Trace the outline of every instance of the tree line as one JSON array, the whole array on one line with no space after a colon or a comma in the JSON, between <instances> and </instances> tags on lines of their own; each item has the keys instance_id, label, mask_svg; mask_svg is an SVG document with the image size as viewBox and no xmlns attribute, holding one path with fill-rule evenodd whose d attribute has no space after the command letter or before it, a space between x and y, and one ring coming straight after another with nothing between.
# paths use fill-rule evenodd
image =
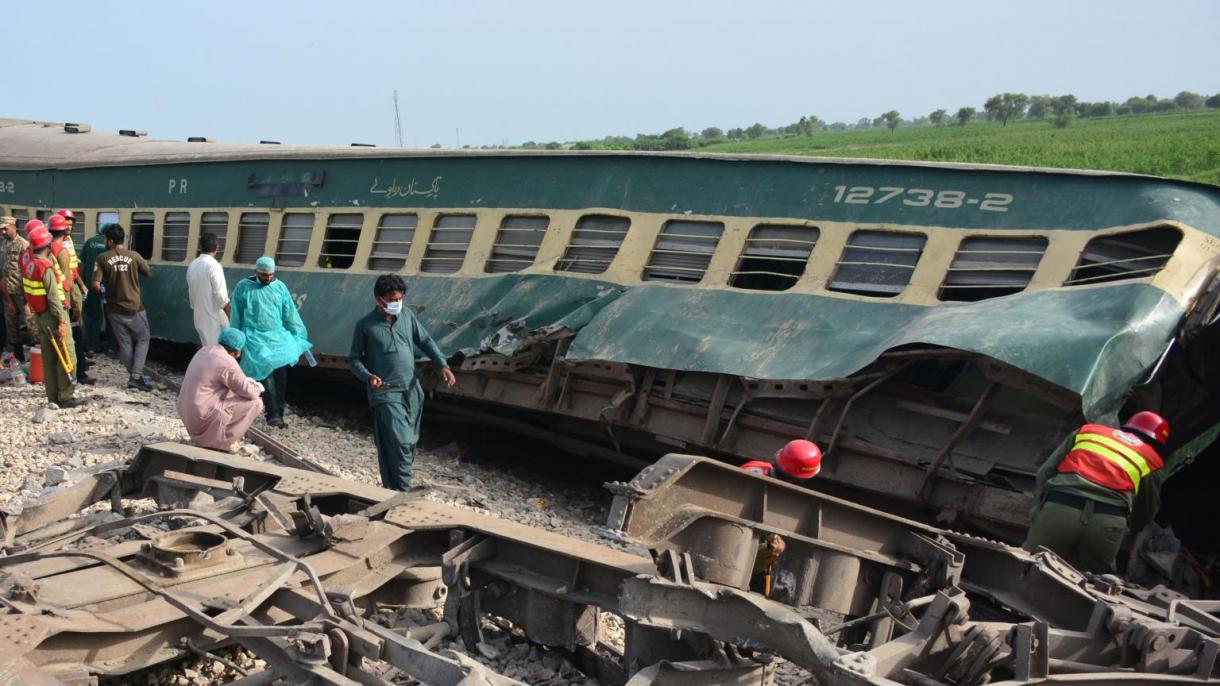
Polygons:
<instances>
[{"instance_id":1,"label":"tree line","mask_svg":"<svg viewBox=\"0 0 1220 686\"><path fill-rule=\"evenodd\" d=\"M713 126L697 132L678 127L656 134L638 134L634 136L607 136L599 140L583 140L570 143L529 141L517 147L524 149L575 149L582 150L607 149L657 151L693 149L722 142L787 137L807 137L823 131L886 129L892 131L901 126L966 126L978 120L998 121L1005 126L1011 121L1025 119L1043 120L1059 128L1067 127L1077 118L1091 118L1198 110L1205 108L1220 109L1220 93L1209 97L1184 90L1172 98L1159 98L1155 95L1133 96L1121 103L1112 101L1089 102L1080 100L1074 95L1032 95L1020 93L1001 93L988 98L980 111L973 107L961 107L951 114L947 109L938 109L926 115L906 120L894 109L875 117L863 117L854 123L838 122L829 123L814 115L802 116L796 122L773 128L757 122L749 126L724 129Z\"/></svg>"}]
</instances>

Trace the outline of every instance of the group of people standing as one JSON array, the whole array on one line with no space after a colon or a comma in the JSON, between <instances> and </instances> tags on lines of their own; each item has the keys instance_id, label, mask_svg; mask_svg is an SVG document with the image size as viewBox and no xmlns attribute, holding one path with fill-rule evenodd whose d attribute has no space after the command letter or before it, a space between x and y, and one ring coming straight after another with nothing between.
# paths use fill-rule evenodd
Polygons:
<instances>
[{"instance_id":1,"label":"group of people standing","mask_svg":"<svg viewBox=\"0 0 1220 686\"><path fill-rule=\"evenodd\" d=\"M26 342L39 344L47 400L61 407L74 407L84 401L75 397L75 385L95 383L88 372L91 358L100 351L102 311L106 317L106 327L129 374L128 387L146 390L152 388L142 373L149 342L149 325L140 294L140 277L152 277L151 269L139 254L125 249L125 231L117 224L107 224L78 251L70 234L76 219L73 211L65 209L49 216L46 222L36 219L27 221L19 234L16 218L0 216L0 294L4 299L6 352L24 363Z\"/></svg>"}]
</instances>

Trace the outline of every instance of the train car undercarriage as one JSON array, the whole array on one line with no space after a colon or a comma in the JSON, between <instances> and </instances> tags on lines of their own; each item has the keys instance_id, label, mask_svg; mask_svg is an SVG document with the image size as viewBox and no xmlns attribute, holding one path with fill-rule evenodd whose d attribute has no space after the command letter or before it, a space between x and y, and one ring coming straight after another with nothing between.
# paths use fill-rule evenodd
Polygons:
<instances>
[{"instance_id":1,"label":"train car undercarriage","mask_svg":"<svg viewBox=\"0 0 1220 686\"><path fill-rule=\"evenodd\" d=\"M647 557L526 527L476 512L323 474L169 443L146 445L132 461L81 473L71 487L3 518L5 556L0 557L0 682L15 684L86 684L236 643L265 660L270 669L238 680L246 686L283 677L300 684L385 684L383 662L425 684L519 684L462 654L428 648L436 635L457 636L470 648L480 642L484 618L508 621L533 643L568 652L588 675L607 685L766 683L780 657L808 670L821 684L1190 683L1220 681L1220 606L1160 589L1132 588L1113 578L1082 575L1048 552L1034 553L928 526L692 456L668 455L626 483L607 484L615 497L603 535L649 549ZM368 619L379 603L442 610L443 621L423 632L397 632ZM761 538L772 533L787 541L770 597L750 591L750 578ZM621 651L599 637L602 613L619 615L627 627ZM153 498L157 508L138 514L129 509L134 498Z\"/></svg>"}]
</instances>

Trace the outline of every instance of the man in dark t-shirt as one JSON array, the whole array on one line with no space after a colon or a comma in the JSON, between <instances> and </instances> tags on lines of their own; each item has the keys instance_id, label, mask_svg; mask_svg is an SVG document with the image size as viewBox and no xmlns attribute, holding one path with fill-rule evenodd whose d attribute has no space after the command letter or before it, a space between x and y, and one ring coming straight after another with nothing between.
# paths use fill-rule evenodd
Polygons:
<instances>
[{"instance_id":1,"label":"man in dark t-shirt","mask_svg":"<svg viewBox=\"0 0 1220 686\"><path fill-rule=\"evenodd\" d=\"M142 256L125 248L125 230L118 224L109 224L103 228L107 250L97 257L92 278L94 290L101 288L106 300L105 309L108 324L114 331L120 358L129 373L128 387L146 390L153 389L143 374L150 336L150 329L140 290L140 276L152 277L152 271Z\"/></svg>"}]
</instances>

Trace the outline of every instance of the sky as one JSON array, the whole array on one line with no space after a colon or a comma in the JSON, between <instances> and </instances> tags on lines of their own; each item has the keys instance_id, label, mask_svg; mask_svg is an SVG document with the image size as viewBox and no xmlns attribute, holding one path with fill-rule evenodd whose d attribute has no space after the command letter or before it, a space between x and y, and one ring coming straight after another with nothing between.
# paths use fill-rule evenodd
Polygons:
<instances>
[{"instance_id":1,"label":"sky","mask_svg":"<svg viewBox=\"0 0 1220 686\"><path fill-rule=\"evenodd\" d=\"M1214 37L1220 22L1220 0L969 0L837 2L619 0L605 3L534 0L420 2L412 1L115 1L8 2L1 15L7 36L1 117L89 123L97 131L140 128L156 139L207 136L221 141L396 145L392 96L398 90L404 141L408 147L517 144L527 141L570 141L687 128L785 125L807 115L848 123L896 108L905 119L982 103L995 92L1073 94L1082 100L1123 100L1132 95L1171 97L1182 90L1220 94L1220 56Z\"/></svg>"}]
</instances>

